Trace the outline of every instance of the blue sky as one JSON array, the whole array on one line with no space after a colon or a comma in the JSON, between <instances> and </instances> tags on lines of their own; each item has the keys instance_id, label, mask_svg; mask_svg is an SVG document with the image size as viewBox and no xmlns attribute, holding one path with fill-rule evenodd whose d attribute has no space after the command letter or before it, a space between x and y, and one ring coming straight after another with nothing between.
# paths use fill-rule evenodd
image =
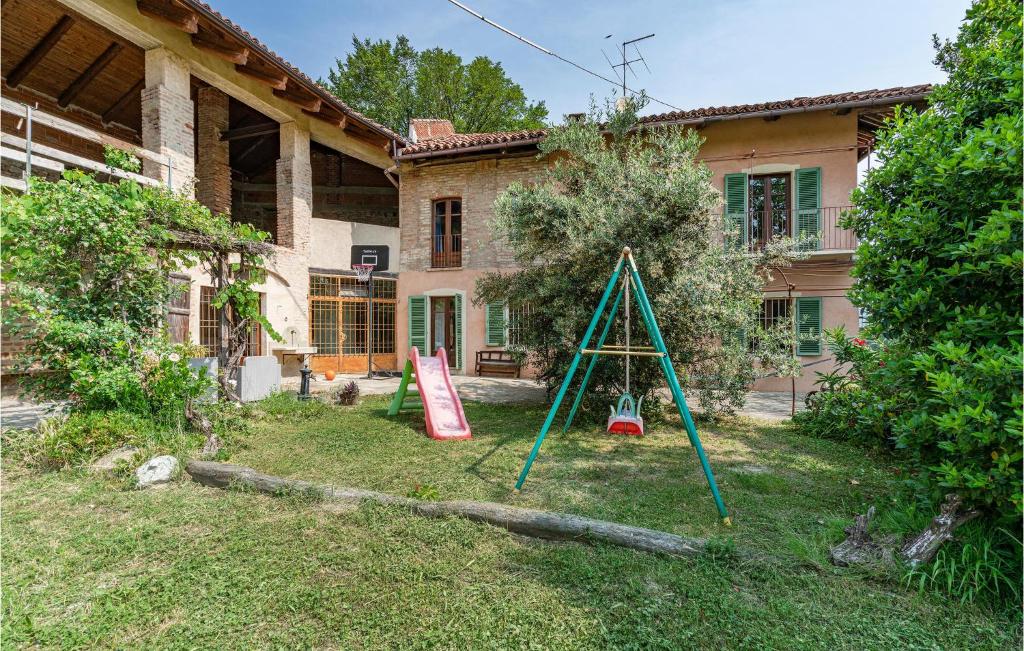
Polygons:
<instances>
[{"instance_id":1,"label":"blue sky","mask_svg":"<svg viewBox=\"0 0 1024 651\"><path fill-rule=\"evenodd\" d=\"M940 81L943 77L933 64L932 34L953 38L970 0L771 0L669 1L594 0L587 2L464 0L466 4L491 19L563 56L612 78L601 49L615 58L615 42L654 32L657 36L641 45L652 74L640 67L629 85L682 108L741 103ZM326 76L335 59L349 51L352 34L375 39L405 34L418 50L438 46L453 50L467 60L481 54L501 62L511 78L522 85L530 99L545 99L553 121L560 121L562 114L586 110L591 93L599 98L611 96L610 85L516 41L443 0L290 0L286 3L248 0L210 0L214 6L312 77ZM671 110L653 103L646 112Z\"/></svg>"}]
</instances>

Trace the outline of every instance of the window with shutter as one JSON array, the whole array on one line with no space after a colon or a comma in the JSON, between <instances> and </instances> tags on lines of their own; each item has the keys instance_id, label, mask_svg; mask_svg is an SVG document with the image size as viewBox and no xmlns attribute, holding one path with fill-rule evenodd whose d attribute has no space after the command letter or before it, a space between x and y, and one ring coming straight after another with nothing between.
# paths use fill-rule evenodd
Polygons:
<instances>
[{"instance_id":1,"label":"window with shutter","mask_svg":"<svg viewBox=\"0 0 1024 651\"><path fill-rule=\"evenodd\" d=\"M463 299L461 294L454 295L454 319L455 341L455 367L459 369L463 369L463 324L462 311Z\"/></svg>"},{"instance_id":2,"label":"window with shutter","mask_svg":"<svg viewBox=\"0 0 1024 651\"><path fill-rule=\"evenodd\" d=\"M429 338L427 312L427 296L419 296L410 296L408 300L409 312L409 346L418 348L421 355L430 355L428 344Z\"/></svg>"},{"instance_id":3,"label":"window with shutter","mask_svg":"<svg viewBox=\"0 0 1024 651\"><path fill-rule=\"evenodd\" d=\"M746 240L747 206L748 201L747 190L747 173L735 173L724 175L724 192L725 212L723 224L728 233L726 240L727 244L740 249Z\"/></svg>"},{"instance_id":4,"label":"window with shutter","mask_svg":"<svg viewBox=\"0 0 1024 651\"><path fill-rule=\"evenodd\" d=\"M820 249L821 213L821 167L815 168L804 168L796 170L795 177L796 229L794 236L798 238L814 238L801 245L801 250L811 251Z\"/></svg>"},{"instance_id":5,"label":"window with shutter","mask_svg":"<svg viewBox=\"0 0 1024 651\"><path fill-rule=\"evenodd\" d=\"M803 356L822 355L822 297L801 297L796 299L796 306L797 354Z\"/></svg>"},{"instance_id":6,"label":"window with shutter","mask_svg":"<svg viewBox=\"0 0 1024 651\"><path fill-rule=\"evenodd\" d=\"M505 307L504 303L487 303L485 310L485 344L488 346L505 346Z\"/></svg>"}]
</instances>

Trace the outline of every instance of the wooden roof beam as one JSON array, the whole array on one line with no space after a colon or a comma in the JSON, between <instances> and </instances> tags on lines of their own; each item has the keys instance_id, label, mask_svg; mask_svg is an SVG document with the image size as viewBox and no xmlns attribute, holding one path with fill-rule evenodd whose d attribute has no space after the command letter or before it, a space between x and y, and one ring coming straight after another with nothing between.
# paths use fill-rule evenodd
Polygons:
<instances>
[{"instance_id":1,"label":"wooden roof beam","mask_svg":"<svg viewBox=\"0 0 1024 651\"><path fill-rule=\"evenodd\" d=\"M189 34L196 34L198 30L198 15L172 0L168 2L159 0L137 0L137 8L140 14L152 19L169 25Z\"/></svg>"},{"instance_id":2,"label":"wooden roof beam","mask_svg":"<svg viewBox=\"0 0 1024 651\"><path fill-rule=\"evenodd\" d=\"M97 59L93 61L87 69L64 91L63 91L58 99L58 105L62 108L66 108L96 76L98 76L120 51L123 47L120 43L116 42L110 45Z\"/></svg>"},{"instance_id":3,"label":"wooden roof beam","mask_svg":"<svg viewBox=\"0 0 1024 651\"><path fill-rule=\"evenodd\" d=\"M287 75L270 73L247 65L236 65L235 67L237 72L263 83L276 90L286 90L288 80Z\"/></svg>"},{"instance_id":4,"label":"wooden roof beam","mask_svg":"<svg viewBox=\"0 0 1024 651\"><path fill-rule=\"evenodd\" d=\"M231 63L244 66L247 62L249 53L249 49L243 46L230 43L231 42L220 40L214 40L203 34L192 34L191 40L194 47L208 52Z\"/></svg>"},{"instance_id":5,"label":"wooden roof beam","mask_svg":"<svg viewBox=\"0 0 1024 651\"><path fill-rule=\"evenodd\" d=\"M270 135L264 135L258 137L245 149L236 157L236 164L240 164L262 145L266 142Z\"/></svg>"},{"instance_id":6,"label":"wooden roof beam","mask_svg":"<svg viewBox=\"0 0 1024 651\"><path fill-rule=\"evenodd\" d=\"M276 96L291 102L312 113L317 113L321 110L322 103L321 99L310 94L301 93L291 90L280 90L276 89L271 92Z\"/></svg>"},{"instance_id":7,"label":"wooden roof beam","mask_svg":"<svg viewBox=\"0 0 1024 651\"><path fill-rule=\"evenodd\" d=\"M338 115L321 112L314 112L303 108L302 112L311 117L318 119L338 128L345 129L347 125L347 116L343 115Z\"/></svg>"},{"instance_id":8,"label":"wooden roof beam","mask_svg":"<svg viewBox=\"0 0 1024 651\"><path fill-rule=\"evenodd\" d=\"M277 122L270 122L255 125L239 127L222 131L221 130L220 141L227 141L243 139L267 135L279 132L280 126Z\"/></svg>"},{"instance_id":9,"label":"wooden roof beam","mask_svg":"<svg viewBox=\"0 0 1024 651\"><path fill-rule=\"evenodd\" d=\"M44 37L37 43L13 69L7 77L7 83L11 88L15 88L21 84L27 76L41 61L59 41L75 22L74 18L68 15L63 15Z\"/></svg>"},{"instance_id":10,"label":"wooden roof beam","mask_svg":"<svg viewBox=\"0 0 1024 651\"><path fill-rule=\"evenodd\" d=\"M125 93L109 108L105 111L101 117L101 121L105 125L109 123L132 101L139 98L142 91L145 85L145 78L138 81L134 86Z\"/></svg>"}]
</instances>

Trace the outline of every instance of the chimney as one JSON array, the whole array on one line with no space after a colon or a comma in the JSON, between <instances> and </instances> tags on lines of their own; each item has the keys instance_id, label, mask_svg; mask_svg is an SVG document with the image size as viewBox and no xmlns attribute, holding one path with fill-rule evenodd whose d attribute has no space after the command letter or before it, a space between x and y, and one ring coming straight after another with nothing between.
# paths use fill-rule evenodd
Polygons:
<instances>
[{"instance_id":1,"label":"chimney","mask_svg":"<svg viewBox=\"0 0 1024 651\"><path fill-rule=\"evenodd\" d=\"M453 125L449 120L428 118L412 118L409 122L409 140L413 143L421 142L450 136L455 134Z\"/></svg>"}]
</instances>

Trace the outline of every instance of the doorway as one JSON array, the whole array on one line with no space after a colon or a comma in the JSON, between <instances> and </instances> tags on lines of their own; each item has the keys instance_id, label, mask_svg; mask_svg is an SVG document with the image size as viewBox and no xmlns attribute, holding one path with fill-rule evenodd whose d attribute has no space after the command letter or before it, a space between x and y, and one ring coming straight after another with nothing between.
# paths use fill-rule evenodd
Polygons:
<instances>
[{"instance_id":1,"label":"doorway","mask_svg":"<svg viewBox=\"0 0 1024 651\"><path fill-rule=\"evenodd\" d=\"M791 235L790 211L790 173L775 173L773 174L753 175L749 177L748 195L749 199L749 241L752 247L761 248L774 238Z\"/></svg>"},{"instance_id":2,"label":"doorway","mask_svg":"<svg viewBox=\"0 0 1024 651\"><path fill-rule=\"evenodd\" d=\"M456 363L456 321L455 316L456 302L453 296L442 296L440 297L431 297L431 338L432 336L430 355L435 354L438 349L445 348L449 366L454 367Z\"/></svg>"}]
</instances>

